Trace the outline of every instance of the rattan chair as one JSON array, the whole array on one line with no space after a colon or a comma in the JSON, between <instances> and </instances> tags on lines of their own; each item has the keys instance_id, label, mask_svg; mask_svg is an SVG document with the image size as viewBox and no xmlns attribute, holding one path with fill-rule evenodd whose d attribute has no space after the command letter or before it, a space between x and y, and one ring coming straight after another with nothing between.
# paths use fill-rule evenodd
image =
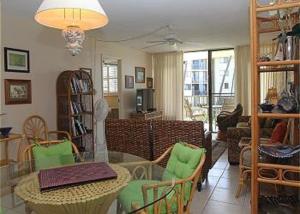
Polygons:
<instances>
[{"instance_id":1,"label":"rattan chair","mask_svg":"<svg viewBox=\"0 0 300 214\"><path fill-rule=\"evenodd\" d=\"M32 144L36 141L47 141L53 139L53 135L56 135L56 139L61 139L65 138L71 141L71 137L69 133L65 131L48 131L48 127L46 122L41 116L35 115L31 115L33 116L28 117L23 124L23 132L25 136L25 138L28 144Z\"/></svg>"},{"instance_id":2,"label":"rattan chair","mask_svg":"<svg viewBox=\"0 0 300 214\"><path fill-rule=\"evenodd\" d=\"M147 183L141 185L139 189L135 189L136 192L142 191L142 196L143 204L147 205L152 204L151 205L144 207L136 201L131 201L131 206L133 210L141 209L138 213L142 213L146 214L150 213L157 214L161 213L163 209L168 213L172 213L175 211L171 209L175 206L176 208L176 213L181 214L186 213L190 213L190 207L193 196L197 187L197 183L200 178L201 173L205 160L205 153L202 154L197 165L195 169L189 177L184 178L173 181L169 180L165 180L161 182L157 181L151 182L151 167L154 164L159 164L169 157L173 149L176 145L176 144L164 152L162 156L157 159L153 161L145 161L141 163L127 163L123 165L126 167L132 167L136 166L137 168L141 169L141 165L145 171L144 175ZM165 190L173 186L176 188L172 195L162 199L160 194L157 193L163 189ZM121 213L123 209L122 202L123 201L119 199L122 198L122 191L118 199L117 209L117 213ZM191 144L181 143L186 147L199 150L200 148ZM186 191L187 190L185 187L190 184L191 186L190 191L187 198ZM149 197L148 196L149 192L153 192L153 200L149 201ZM154 204L149 203L155 200ZM135 177L134 173L131 177ZM126 191L126 186L123 191ZM129 182L128 188L131 184Z\"/></svg>"},{"instance_id":3,"label":"rattan chair","mask_svg":"<svg viewBox=\"0 0 300 214\"><path fill-rule=\"evenodd\" d=\"M56 140L52 141L42 141L37 143L39 144L32 144L27 146L24 150L21 158L22 162L26 162L30 165L29 166L30 171L34 171L33 160L32 162L33 158L32 149L36 146L41 145L39 146L49 147L49 146L58 144L64 142L63 140ZM73 153L79 158L80 158L80 155L78 150L75 144L74 143L70 143L72 144Z\"/></svg>"},{"instance_id":4,"label":"rattan chair","mask_svg":"<svg viewBox=\"0 0 300 214\"><path fill-rule=\"evenodd\" d=\"M251 171L252 167L251 166L251 138L243 137L239 143L239 147L241 148L239 166L239 171L240 169L239 176L239 184L236 192L236 196L234 197L238 198L239 197L245 182L247 178L251 175ZM260 145L273 147L271 146L277 146L280 144L288 144L289 142L289 137L292 124L292 120L290 118L288 121L287 128L283 142L273 143L269 143L270 139L266 138L260 138L259 146ZM276 185L275 188L276 190Z\"/></svg>"}]
</instances>

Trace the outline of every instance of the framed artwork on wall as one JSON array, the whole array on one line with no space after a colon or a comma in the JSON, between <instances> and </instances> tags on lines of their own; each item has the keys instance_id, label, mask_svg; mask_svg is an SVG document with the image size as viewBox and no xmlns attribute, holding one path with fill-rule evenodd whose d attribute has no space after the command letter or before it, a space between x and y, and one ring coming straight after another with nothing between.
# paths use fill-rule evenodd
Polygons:
<instances>
[{"instance_id":1,"label":"framed artwork on wall","mask_svg":"<svg viewBox=\"0 0 300 214\"><path fill-rule=\"evenodd\" d=\"M152 89L153 87L153 78L149 77L147 77L147 88L148 88Z\"/></svg>"},{"instance_id":2,"label":"framed artwork on wall","mask_svg":"<svg viewBox=\"0 0 300 214\"><path fill-rule=\"evenodd\" d=\"M134 76L131 76L125 75L125 88L130 89L134 88Z\"/></svg>"},{"instance_id":3,"label":"framed artwork on wall","mask_svg":"<svg viewBox=\"0 0 300 214\"><path fill-rule=\"evenodd\" d=\"M5 103L6 105L17 104L31 104L32 100L31 89L31 80L8 79L7 79L5 79Z\"/></svg>"},{"instance_id":4,"label":"framed artwork on wall","mask_svg":"<svg viewBox=\"0 0 300 214\"><path fill-rule=\"evenodd\" d=\"M145 83L145 68L143 67L135 67L135 82L138 83Z\"/></svg>"},{"instance_id":5,"label":"framed artwork on wall","mask_svg":"<svg viewBox=\"0 0 300 214\"><path fill-rule=\"evenodd\" d=\"M4 59L5 71L8 72L14 72L29 73L30 71L30 55L28 50L24 50L18 49L9 48L5 47L4 50Z\"/></svg>"}]
</instances>

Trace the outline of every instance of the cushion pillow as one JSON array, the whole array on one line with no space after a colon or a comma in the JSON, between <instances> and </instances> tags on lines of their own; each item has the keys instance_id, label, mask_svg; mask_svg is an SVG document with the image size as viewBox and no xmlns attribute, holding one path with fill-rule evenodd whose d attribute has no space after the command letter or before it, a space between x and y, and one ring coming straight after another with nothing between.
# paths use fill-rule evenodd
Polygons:
<instances>
[{"instance_id":1,"label":"cushion pillow","mask_svg":"<svg viewBox=\"0 0 300 214\"><path fill-rule=\"evenodd\" d=\"M178 179L185 179L191 176L194 172L198 166L202 156L205 152L205 148L194 149L187 146L181 143L176 143L173 148L169 159L163 176L163 180L172 180L173 178ZM189 199L192 185L191 183L187 183L186 185L185 183L185 197L184 199L186 203Z\"/></svg>"},{"instance_id":2,"label":"cushion pillow","mask_svg":"<svg viewBox=\"0 0 300 214\"><path fill-rule=\"evenodd\" d=\"M270 142L273 143L283 143L284 138L286 134L287 128L287 123L283 121L278 123L277 122L276 126L273 131L271 137Z\"/></svg>"},{"instance_id":3,"label":"cushion pillow","mask_svg":"<svg viewBox=\"0 0 300 214\"><path fill-rule=\"evenodd\" d=\"M64 142L47 147L39 145L34 146L32 150L35 164L35 169L38 170L43 169L60 166L75 163L75 160L72 153L72 143L69 141L64 141Z\"/></svg>"},{"instance_id":4,"label":"cushion pillow","mask_svg":"<svg viewBox=\"0 0 300 214\"><path fill-rule=\"evenodd\" d=\"M142 190L142 186L146 184L153 184L158 183L161 181L149 180L133 180L122 190L118 197L119 202L122 204L122 208L128 213L132 210L132 203L135 203L139 205L139 206L143 206L144 204L143 194ZM151 189L146 193L148 193L147 198L148 196L148 203L149 203L153 202L154 198L153 197L153 190ZM165 202L166 201L163 201L161 207L161 212L159 213L167 213ZM158 188L158 198L162 196L163 192L165 191L165 187L161 187L163 188ZM172 203L172 213L176 213L177 209L177 205L176 203ZM148 213L153 213L153 206L149 206L148 209ZM174 193L171 192L167 197L167 199L171 199Z\"/></svg>"},{"instance_id":5,"label":"cushion pillow","mask_svg":"<svg viewBox=\"0 0 300 214\"><path fill-rule=\"evenodd\" d=\"M246 128L250 127L248 122L238 122L236 126L238 128Z\"/></svg>"}]
</instances>

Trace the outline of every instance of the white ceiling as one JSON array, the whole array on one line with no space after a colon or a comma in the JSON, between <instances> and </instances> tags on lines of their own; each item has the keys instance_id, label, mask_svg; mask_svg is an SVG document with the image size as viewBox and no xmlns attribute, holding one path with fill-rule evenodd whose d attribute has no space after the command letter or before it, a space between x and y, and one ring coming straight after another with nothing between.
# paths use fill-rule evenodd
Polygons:
<instances>
[{"instance_id":1,"label":"white ceiling","mask_svg":"<svg viewBox=\"0 0 300 214\"><path fill-rule=\"evenodd\" d=\"M109 24L103 28L89 32L89 35L93 36L100 40L120 40L149 33L163 26L171 25L178 38L184 41L194 42L181 45L179 48L185 51L224 48L232 47L243 44L247 44L249 39L249 20L248 16L249 0L100 0L101 3L109 18ZM9 10L20 15L32 18L42 0L3 0L9 6ZM129 46L138 49L148 46L146 40L161 40L168 34L168 30L162 30L145 38L122 42L122 45ZM154 52L160 52L173 50L171 46L165 45L153 48L145 49L143 51Z\"/></svg>"}]
</instances>

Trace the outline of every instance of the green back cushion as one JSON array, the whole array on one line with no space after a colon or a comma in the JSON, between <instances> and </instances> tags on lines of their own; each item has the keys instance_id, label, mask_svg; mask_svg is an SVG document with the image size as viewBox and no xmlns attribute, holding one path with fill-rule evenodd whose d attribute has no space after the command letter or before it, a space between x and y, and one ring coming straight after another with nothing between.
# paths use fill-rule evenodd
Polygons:
<instances>
[{"instance_id":1,"label":"green back cushion","mask_svg":"<svg viewBox=\"0 0 300 214\"><path fill-rule=\"evenodd\" d=\"M54 145L52 145L48 147L42 146L40 145L34 146L32 150L35 164L35 169L37 170L66 165L75 163L74 157L72 153L72 143L69 141L64 141L64 142Z\"/></svg>"},{"instance_id":2,"label":"green back cushion","mask_svg":"<svg viewBox=\"0 0 300 214\"><path fill-rule=\"evenodd\" d=\"M172 178L179 179L185 179L191 176L194 172L198 166L202 156L205 152L205 148L194 149L184 145L184 144L180 143L176 143L173 148L169 159L166 168L165 172L163 176L163 180L172 180ZM189 200L192 184L190 183L186 183L185 186L185 201Z\"/></svg>"}]
</instances>

